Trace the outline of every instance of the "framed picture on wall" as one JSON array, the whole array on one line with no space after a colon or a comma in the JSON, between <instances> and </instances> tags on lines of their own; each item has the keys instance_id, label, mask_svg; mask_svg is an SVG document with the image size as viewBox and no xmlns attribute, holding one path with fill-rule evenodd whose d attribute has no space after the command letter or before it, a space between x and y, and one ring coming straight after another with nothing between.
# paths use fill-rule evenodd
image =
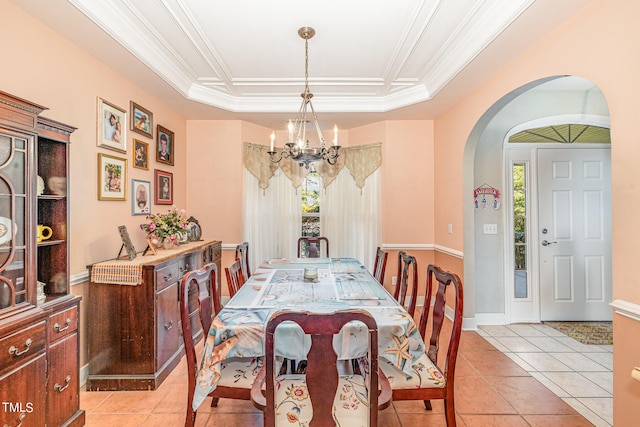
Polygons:
<instances>
[{"instance_id":1,"label":"framed picture on wall","mask_svg":"<svg viewBox=\"0 0 640 427\"><path fill-rule=\"evenodd\" d=\"M101 153L98 153L98 200L126 200L127 160L123 158L116 157Z\"/></svg>"},{"instance_id":2,"label":"framed picture on wall","mask_svg":"<svg viewBox=\"0 0 640 427\"><path fill-rule=\"evenodd\" d=\"M174 165L174 156L175 148L174 133L168 129L158 124L156 136L157 142L156 159L158 162L170 165Z\"/></svg>"},{"instance_id":3,"label":"framed picture on wall","mask_svg":"<svg viewBox=\"0 0 640 427\"><path fill-rule=\"evenodd\" d=\"M127 115L126 111L98 97L97 102L97 146L125 153L127 150L126 139L127 119Z\"/></svg>"},{"instance_id":4,"label":"framed picture on wall","mask_svg":"<svg viewBox=\"0 0 640 427\"><path fill-rule=\"evenodd\" d=\"M149 151L149 144L145 142L135 139L133 139L132 162L134 168L149 170L148 162L149 163L148 155Z\"/></svg>"},{"instance_id":5,"label":"framed picture on wall","mask_svg":"<svg viewBox=\"0 0 640 427\"><path fill-rule=\"evenodd\" d=\"M151 211L151 200L150 182L136 179L132 179L131 189L132 193L132 215L148 215Z\"/></svg>"},{"instance_id":6,"label":"framed picture on wall","mask_svg":"<svg viewBox=\"0 0 640 427\"><path fill-rule=\"evenodd\" d=\"M173 205L173 174L165 171L155 169L155 204L162 205Z\"/></svg>"},{"instance_id":7,"label":"framed picture on wall","mask_svg":"<svg viewBox=\"0 0 640 427\"><path fill-rule=\"evenodd\" d=\"M131 125L131 130L146 136L153 139L153 113L139 105L133 101L130 101Z\"/></svg>"}]
</instances>

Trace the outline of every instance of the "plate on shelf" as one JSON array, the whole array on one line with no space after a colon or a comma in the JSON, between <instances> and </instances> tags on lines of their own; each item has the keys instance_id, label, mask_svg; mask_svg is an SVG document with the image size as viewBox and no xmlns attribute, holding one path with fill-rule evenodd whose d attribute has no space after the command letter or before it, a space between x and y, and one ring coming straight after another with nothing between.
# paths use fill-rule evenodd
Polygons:
<instances>
[{"instance_id":1,"label":"plate on shelf","mask_svg":"<svg viewBox=\"0 0 640 427\"><path fill-rule=\"evenodd\" d=\"M12 223L11 219L4 217L0 217L0 245L9 242L13 237L17 231L17 224ZM13 227L13 233L11 231Z\"/></svg>"},{"instance_id":2,"label":"plate on shelf","mask_svg":"<svg viewBox=\"0 0 640 427\"><path fill-rule=\"evenodd\" d=\"M40 176L38 176L37 179L37 195L41 195L44 193L45 187L44 179Z\"/></svg>"}]
</instances>

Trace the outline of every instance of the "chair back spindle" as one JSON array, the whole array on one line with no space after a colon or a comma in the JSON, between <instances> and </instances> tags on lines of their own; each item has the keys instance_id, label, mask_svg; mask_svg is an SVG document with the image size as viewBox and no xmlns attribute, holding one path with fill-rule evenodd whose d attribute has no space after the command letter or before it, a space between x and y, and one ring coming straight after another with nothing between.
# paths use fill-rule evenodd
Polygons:
<instances>
[{"instance_id":1,"label":"chair back spindle","mask_svg":"<svg viewBox=\"0 0 640 427\"><path fill-rule=\"evenodd\" d=\"M382 285L384 285L384 279L386 267L388 252L385 251L378 247L377 246L373 272L373 277Z\"/></svg>"},{"instance_id":2,"label":"chair back spindle","mask_svg":"<svg viewBox=\"0 0 640 427\"><path fill-rule=\"evenodd\" d=\"M233 297L235 294L245 282L245 280L242 271L241 259L236 258L235 262L229 267L225 267L225 271L230 297Z\"/></svg>"}]
</instances>

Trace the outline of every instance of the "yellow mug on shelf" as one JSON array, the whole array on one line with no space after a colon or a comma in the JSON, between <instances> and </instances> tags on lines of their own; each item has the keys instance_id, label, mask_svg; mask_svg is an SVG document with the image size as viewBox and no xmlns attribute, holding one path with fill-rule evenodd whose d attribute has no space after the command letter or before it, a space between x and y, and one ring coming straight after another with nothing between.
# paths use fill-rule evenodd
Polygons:
<instances>
[{"instance_id":1,"label":"yellow mug on shelf","mask_svg":"<svg viewBox=\"0 0 640 427\"><path fill-rule=\"evenodd\" d=\"M53 233L51 228L47 226L43 225L37 225L37 243L39 243L50 238L51 238Z\"/></svg>"}]
</instances>

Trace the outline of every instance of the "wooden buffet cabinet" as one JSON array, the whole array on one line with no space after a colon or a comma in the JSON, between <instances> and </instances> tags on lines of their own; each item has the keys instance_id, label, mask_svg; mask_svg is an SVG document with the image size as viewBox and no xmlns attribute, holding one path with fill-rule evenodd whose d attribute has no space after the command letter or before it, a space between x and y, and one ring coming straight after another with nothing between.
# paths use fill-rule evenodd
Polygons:
<instances>
[{"instance_id":1,"label":"wooden buffet cabinet","mask_svg":"<svg viewBox=\"0 0 640 427\"><path fill-rule=\"evenodd\" d=\"M221 241L212 241L190 242L176 250L167 251L161 250L147 262L140 253L133 261L122 261L127 267L137 263L142 270L141 283L135 284L100 283L109 280L95 279L98 270L114 260L89 266L92 279L89 285L88 305L89 374L86 385L87 391L120 390L152 390L157 388L179 362L184 348L181 330L178 300L179 294L179 282L186 272L197 269L210 262L216 263L219 273L221 266ZM193 317L192 327L195 335L202 334L201 328L195 329L199 322ZM195 307L197 295L189 295L190 305Z\"/></svg>"},{"instance_id":2,"label":"wooden buffet cabinet","mask_svg":"<svg viewBox=\"0 0 640 427\"><path fill-rule=\"evenodd\" d=\"M85 414L79 407L79 298L70 294L69 273L69 199L68 195L69 159L68 149L71 134L76 128L39 116L47 108L0 91L0 426L82 426L85 422ZM38 224L52 228L50 237L44 240L38 238Z\"/></svg>"}]
</instances>

